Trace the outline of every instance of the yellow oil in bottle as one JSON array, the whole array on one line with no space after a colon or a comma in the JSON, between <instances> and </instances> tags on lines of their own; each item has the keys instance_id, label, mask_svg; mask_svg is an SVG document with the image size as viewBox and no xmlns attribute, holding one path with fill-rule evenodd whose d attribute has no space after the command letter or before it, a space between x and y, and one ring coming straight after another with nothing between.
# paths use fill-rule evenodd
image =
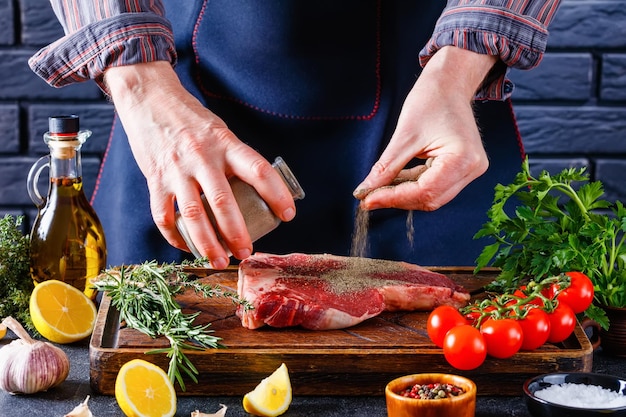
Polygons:
<instances>
[{"instance_id":1,"label":"yellow oil in bottle","mask_svg":"<svg viewBox=\"0 0 626 417\"><path fill-rule=\"evenodd\" d=\"M30 272L35 284L52 279L65 282L83 291L92 299L96 293L91 287L91 280L105 268L107 252L103 228L94 210L86 198L83 188L80 152L81 146L90 135L91 131L79 131L78 116L58 116L49 118L50 131L44 134L44 140L51 150L50 155L39 159L31 168L27 183L29 195L39 210L30 233ZM40 195L37 186L40 173L45 167L50 169L50 182L46 199Z\"/></svg>"},{"instance_id":2,"label":"yellow oil in bottle","mask_svg":"<svg viewBox=\"0 0 626 417\"><path fill-rule=\"evenodd\" d=\"M37 283L50 279L60 280L82 290L89 290L87 279L98 275L106 267L106 244L101 224L83 192L81 178L51 178L49 204L41 210L35 222L31 235L31 273L33 280Z\"/></svg>"}]
</instances>

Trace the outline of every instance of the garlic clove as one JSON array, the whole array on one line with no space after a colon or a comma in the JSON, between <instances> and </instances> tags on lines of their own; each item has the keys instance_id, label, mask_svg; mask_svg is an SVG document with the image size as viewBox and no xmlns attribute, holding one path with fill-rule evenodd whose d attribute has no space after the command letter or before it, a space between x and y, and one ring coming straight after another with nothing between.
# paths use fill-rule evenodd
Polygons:
<instances>
[{"instance_id":1,"label":"garlic clove","mask_svg":"<svg viewBox=\"0 0 626 417\"><path fill-rule=\"evenodd\" d=\"M197 410L191 413L191 417L224 417L226 413L227 409L226 405L220 403L221 409L217 411L218 412L212 414L202 413Z\"/></svg>"},{"instance_id":2,"label":"garlic clove","mask_svg":"<svg viewBox=\"0 0 626 417\"><path fill-rule=\"evenodd\" d=\"M93 415L90 410L87 403L90 397L88 395L85 400L80 404L74 408L71 412L65 415L64 417L93 417Z\"/></svg>"},{"instance_id":3,"label":"garlic clove","mask_svg":"<svg viewBox=\"0 0 626 417\"><path fill-rule=\"evenodd\" d=\"M70 365L69 360L64 351L48 342L38 341L32 339L20 324L13 318L7 317L2 322L19 337L0 349L0 389L13 394L30 394L47 390L60 384L66 379L69 373Z\"/></svg>"}]
</instances>

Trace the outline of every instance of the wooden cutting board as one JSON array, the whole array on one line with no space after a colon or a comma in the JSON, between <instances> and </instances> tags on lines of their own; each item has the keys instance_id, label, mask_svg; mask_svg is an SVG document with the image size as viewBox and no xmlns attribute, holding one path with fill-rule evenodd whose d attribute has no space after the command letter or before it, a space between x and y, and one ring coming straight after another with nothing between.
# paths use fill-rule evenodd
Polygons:
<instances>
[{"instance_id":1,"label":"wooden cutting board","mask_svg":"<svg viewBox=\"0 0 626 417\"><path fill-rule=\"evenodd\" d=\"M521 352L506 360L488 359L480 368L468 372L458 371L447 364L441 350L431 343L426 333L427 312L385 313L348 329L324 331L313 331L296 328L276 329L267 327L255 330L243 328L232 303L224 299L203 299L188 292L177 299L186 311L201 311L196 323L208 323L227 348L188 352L188 356L200 372L197 384L187 379L185 391L178 394L207 396L230 395L240 396L250 391L284 362L289 369L294 395L384 395L385 383L398 376L412 373L433 372L454 373L470 377L478 386L478 395L520 395L525 379L542 373L570 371L590 372L592 368L593 348L579 324L571 337L558 345L547 344L533 352ZM113 396L116 375L122 365L131 359L142 358L167 369L169 359L163 354L145 354L148 350L168 346L166 339L152 339L137 331L120 326L119 314L110 304L110 299L104 296L100 305L95 328L90 343L90 384L97 393ZM496 272L488 269L475 277L471 268L432 268L444 273L479 297L483 285L493 280ZM205 281L236 292L237 272L222 272L200 278Z\"/></svg>"}]
</instances>

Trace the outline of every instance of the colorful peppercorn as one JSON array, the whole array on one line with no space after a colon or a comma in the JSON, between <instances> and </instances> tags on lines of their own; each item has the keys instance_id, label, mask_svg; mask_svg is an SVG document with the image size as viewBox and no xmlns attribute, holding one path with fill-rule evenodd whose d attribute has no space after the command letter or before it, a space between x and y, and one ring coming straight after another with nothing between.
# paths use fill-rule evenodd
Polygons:
<instances>
[{"instance_id":1,"label":"colorful peppercorn","mask_svg":"<svg viewBox=\"0 0 626 417\"><path fill-rule=\"evenodd\" d=\"M461 388L452 384L432 383L430 384L416 384L400 392L399 395L406 397L418 399L442 399L460 395L465 391Z\"/></svg>"}]
</instances>

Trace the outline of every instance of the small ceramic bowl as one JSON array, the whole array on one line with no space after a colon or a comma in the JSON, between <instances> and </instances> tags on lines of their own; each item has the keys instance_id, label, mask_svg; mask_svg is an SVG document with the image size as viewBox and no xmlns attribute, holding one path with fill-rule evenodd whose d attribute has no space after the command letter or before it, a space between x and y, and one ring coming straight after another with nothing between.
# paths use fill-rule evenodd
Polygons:
<instances>
[{"instance_id":1,"label":"small ceramic bowl","mask_svg":"<svg viewBox=\"0 0 626 417\"><path fill-rule=\"evenodd\" d=\"M473 381L457 375L433 373L424 373L403 376L393 380L386 385L385 392L388 417L411 417L415 416L426 417L441 417L445 416L466 417L474 417L476 402L476 386ZM418 399L401 396L400 392L416 384L424 385L430 383L445 383L455 385L463 389L464 393L454 397L439 399Z\"/></svg>"},{"instance_id":2,"label":"small ceramic bowl","mask_svg":"<svg viewBox=\"0 0 626 417\"><path fill-rule=\"evenodd\" d=\"M575 373L554 373L541 375L530 379L525 382L523 388L525 401L530 414L535 417L626 417L626 406L618 406L611 408L600 408L588 407L571 403L567 405L558 404L562 401L555 398L552 402L546 399L539 398L536 393L540 390L556 385L568 383L576 384L593 385L608 389L619 393L626 394L626 381L617 377L603 374L591 373ZM566 398L584 398L584 396L578 395L573 395Z\"/></svg>"}]
</instances>

